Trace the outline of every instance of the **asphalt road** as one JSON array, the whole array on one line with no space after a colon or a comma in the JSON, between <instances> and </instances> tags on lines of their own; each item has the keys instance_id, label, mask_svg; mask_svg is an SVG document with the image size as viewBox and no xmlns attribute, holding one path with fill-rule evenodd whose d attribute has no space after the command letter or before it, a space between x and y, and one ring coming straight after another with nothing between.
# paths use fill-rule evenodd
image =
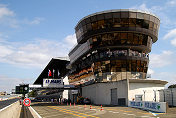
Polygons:
<instances>
[{"instance_id":1,"label":"asphalt road","mask_svg":"<svg viewBox=\"0 0 176 118\"><path fill-rule=\"evenodd\" d=\"M15 99L12 99L0 101L0 109L1 109L19 100L18 98L13 98Z\"/></svg>"},{"instance_id":2,"label":"asphalt road","mask_svg":"<svg viewBox=\"0 0 176 118\"><path fill-rule=\"evenodd\" d=\"M161 114L156 114L138 109L127 107L110 107L104 106L102 111L101 109L101 106L92 106L92 109L90 109L90 105L71 105L73 106L67 105L60 105L52 103L32 103L32 105L31 105L39 115L43 118L160 118L164 118L168 117L168 114L163 113ZM170 114L169 118L176 118L176 114Z\"/></svg>"}]
</instances>

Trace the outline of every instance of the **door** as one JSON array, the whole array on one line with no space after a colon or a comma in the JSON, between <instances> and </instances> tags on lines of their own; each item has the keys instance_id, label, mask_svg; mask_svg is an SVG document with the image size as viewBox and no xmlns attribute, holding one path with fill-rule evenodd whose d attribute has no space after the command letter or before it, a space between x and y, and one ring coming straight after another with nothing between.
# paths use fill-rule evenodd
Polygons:
<instances>
[{"instance_id":1,"label":"door","mask_svg":"<svg viewBox=\"0 0 176 118\"><path fill-rule=\"evenodd\" d=\"M115 89L111 89L111 104L114 105L118 105L117 96L117 88L113 88Z\"/></svg>"}]
</instances>

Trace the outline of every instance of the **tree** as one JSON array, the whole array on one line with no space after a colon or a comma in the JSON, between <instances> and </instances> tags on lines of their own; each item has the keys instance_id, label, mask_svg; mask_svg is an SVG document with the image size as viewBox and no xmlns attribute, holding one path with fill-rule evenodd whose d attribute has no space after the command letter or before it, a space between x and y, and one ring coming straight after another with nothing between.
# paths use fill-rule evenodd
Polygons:
<instances>
[{"instance_id":1,"label":"tree","mask_svg":"<svg viewBox=\"0 0 176 118\"><path fill-rule=\"evenodd\" d=\"M36 90L31 90L33 91L29 92L29 97L36 97L38 95Z\"/></svg>"},{"instance_id":2,"label":"tree","mask_svg":"<svg viewBox=\"0 0 176 118\"><path fill-rule=\"evenodd\" d=\"M176 88L176 84L172 84L174 85L170 85L168 88Z\"/></svg>"}]
</instances>

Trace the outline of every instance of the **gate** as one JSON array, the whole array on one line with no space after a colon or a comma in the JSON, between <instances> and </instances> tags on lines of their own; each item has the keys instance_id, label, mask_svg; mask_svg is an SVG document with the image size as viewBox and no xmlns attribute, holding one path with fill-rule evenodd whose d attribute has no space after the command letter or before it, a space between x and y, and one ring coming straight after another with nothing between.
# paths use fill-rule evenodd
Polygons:
<instances>
[{"instance_id":1,"label":"gate","mask_svg":"<svg viewBox=\"0 0 176 118\"><path fill-rule=\"evenodd\" d=\"M111 89L111 104L114 105L118 105L117 98L117 88L113 88L115 89Z\"/></svg>"}]
</instances>

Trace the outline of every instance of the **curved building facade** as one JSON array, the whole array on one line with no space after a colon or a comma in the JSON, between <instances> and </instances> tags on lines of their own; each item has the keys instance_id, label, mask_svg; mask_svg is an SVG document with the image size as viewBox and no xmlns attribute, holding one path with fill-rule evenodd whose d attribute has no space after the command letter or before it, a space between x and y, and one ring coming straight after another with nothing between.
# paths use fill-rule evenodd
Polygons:
<instances>
[{"instance_id":1,"label":"curved building facade","mask_svg":"<svg viewBox=\"0 0 176 118\"><path fill-rule=\"evenodd\" d=\"M149 54L151 50L152 43L156 42L158 38L158 32L160 21L154 14L136 10L110 10L108 11L98 12L85 17L79 21L75 28L77 40L77 45L69 52L70 64L66 67L70 69L69 76L69 80L70 84L77 85L98 82L117 81L125 79L146 79L146 76L148 68L149 58Z\"/></svg>"}]
</instances>

